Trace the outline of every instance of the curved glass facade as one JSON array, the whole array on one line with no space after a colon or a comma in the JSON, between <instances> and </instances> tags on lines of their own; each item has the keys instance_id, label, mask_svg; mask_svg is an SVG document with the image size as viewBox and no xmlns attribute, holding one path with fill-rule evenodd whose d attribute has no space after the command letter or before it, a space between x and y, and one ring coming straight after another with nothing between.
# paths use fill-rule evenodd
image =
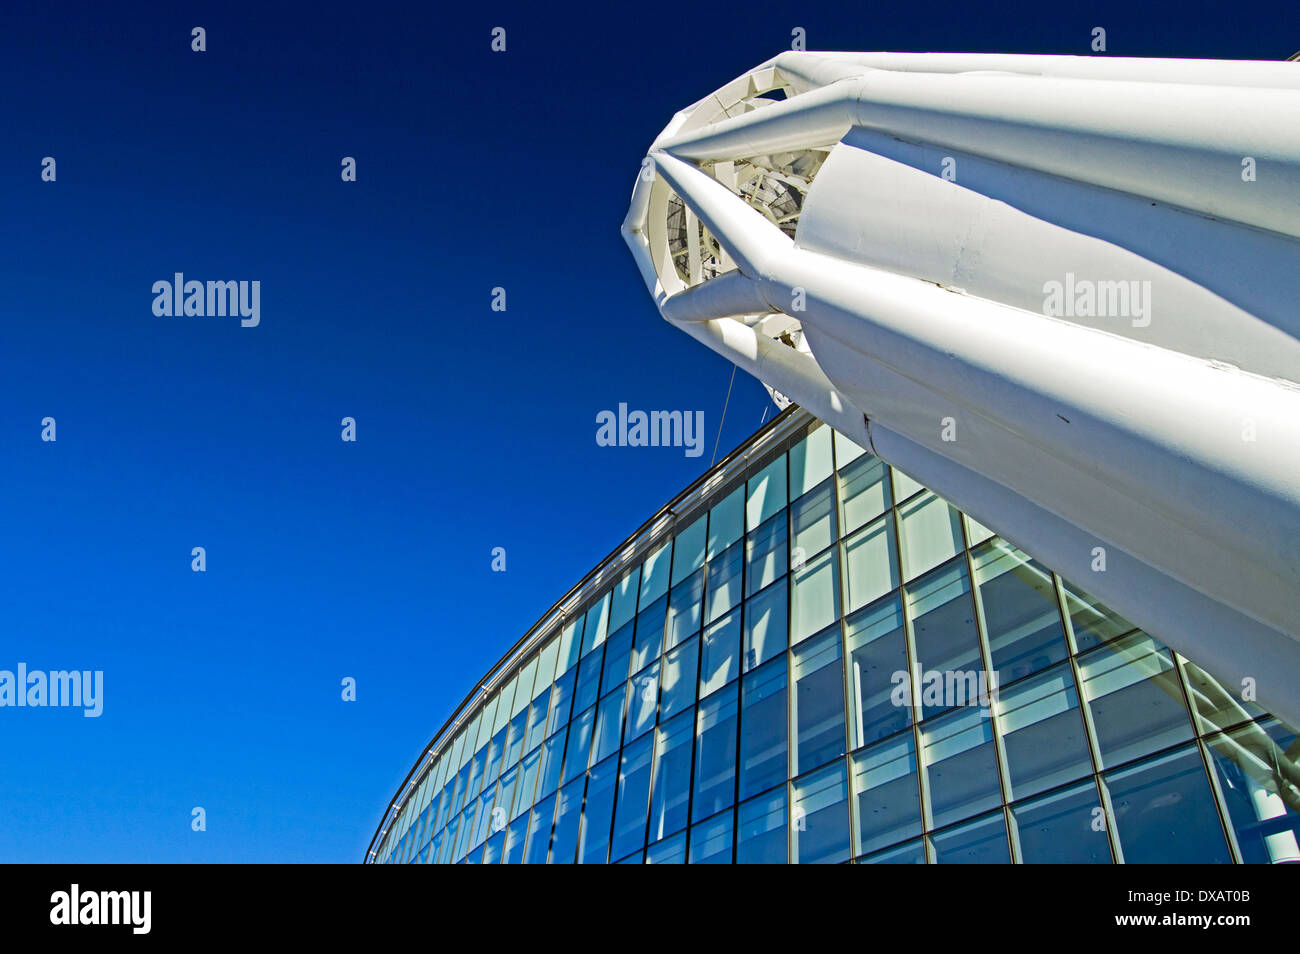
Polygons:
<instances>
[{"instance_id":1,"label":"curved glass facade","mask_svg":"<svg viewBox=\"0 0 1300 954\"><path fill-rule=\"evenodd\" d=\"M1297 734L968 516L797 408L789 409L682 495L562 601L495 670L435 739L388 810L366 860L378 863L777 863L794 862L939 863L1282 862L1299 860L1300 799Z\"/></svg>"}]
</instances>

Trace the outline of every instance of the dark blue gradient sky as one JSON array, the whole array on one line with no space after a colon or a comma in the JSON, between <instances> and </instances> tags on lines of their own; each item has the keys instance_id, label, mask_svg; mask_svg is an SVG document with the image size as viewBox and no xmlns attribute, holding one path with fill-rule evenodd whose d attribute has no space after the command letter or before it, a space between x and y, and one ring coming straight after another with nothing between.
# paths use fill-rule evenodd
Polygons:
<instances>
[{"instance_id":1,"label":"dark blue gradient sky","mask_svg":"<svg viewBox=\"0 0 1300 954\"><path fill-rule=\"evenodd\" d=\"M731 367L658 319L618 233L641 156L673 112L788 46L792 27L806 28L809 48L1087 53L1090 28L1107 27L1110 54L1282 59L1300 47L1295 4L892 4L602 5L598 7L228 3L51 5L0 14L0 219L0 487L0 668L104 670L104 716L54 709L0 709L0 861L359 861L383 806L430 735L484 672L560 594L708 464ZM245 330L234 319L154 318L150 286L179 270L191 278L260 280L262 324ZM595 414L622 402L633 408L705 411L706 453L596 446ZM758 382L738 374L720 444L724 453L754 430L769 405ZM340 182L340 157L357 157L358 182ZM491 27L507 28L507 53L489 51ZM191 547L207 548L208 572L190 572ZM57 183L40 181L41 157L57 158ZM207 53L190 51L192 26L207 28ZM358 420L357 443L340 441L341 417ZM57 418L57 444L39 440L44 416ZM358 702L340 700L342 677L358 680ZM507 312L489 310L492 287L507 289ZM507 548L507 572L490 572L494 546ZM207 832L190 831L192 807L206 808Z\"/></svg>"}]
</instances>

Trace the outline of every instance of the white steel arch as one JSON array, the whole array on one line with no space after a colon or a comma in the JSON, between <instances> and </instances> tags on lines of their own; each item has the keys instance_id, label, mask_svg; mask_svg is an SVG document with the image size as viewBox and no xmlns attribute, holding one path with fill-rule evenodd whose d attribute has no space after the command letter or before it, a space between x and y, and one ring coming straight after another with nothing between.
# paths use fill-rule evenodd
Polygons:
<instances>
[{"instance_id":1,"label":"white steel arch","mask_svg":"<svg viewBox=\"0 0 1300 954\"><path fill-rule=\"evenodd\" d=\"M663 317L763 381L778 402L796 401L1021 546L1229 684L1254 679L1262 704L1300 725L1300 171L1300 66L1290 63L994 55L791 52L780 55L677 114L651 147L622 231Z\"/></svg>"}]
</instances>

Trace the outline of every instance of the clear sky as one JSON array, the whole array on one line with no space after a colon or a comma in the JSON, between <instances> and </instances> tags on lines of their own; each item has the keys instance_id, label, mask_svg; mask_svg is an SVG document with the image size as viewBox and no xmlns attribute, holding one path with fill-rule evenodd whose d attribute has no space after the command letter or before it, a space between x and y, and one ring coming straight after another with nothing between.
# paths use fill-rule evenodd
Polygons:
<instances>
[{"instance_id":1,"label":"clear sky","mask_svg":"<svg viewBox=\"0 0 1300 954\"><path fill-rule=\"evenodd\" d=\"M0 487L0 670L103 670L103 715L91 720L76 709L0 708L0 861L359 861L383 808L425 743L481 675L569 586L709 464L731 366L659 320L618 233L643 151L676 110L789 46L792 28L805 27L810 49L1087 53L1091 27L1107 28L1109 55L1284 58L1300 47L1295 4L1038 4L601 4L584 9L548 4L217 4L54 4L0 14L0 220ZM259 280L261 320L154 317L152 284L179 271L196 280ZM595 415L618 407L704 411L705 450L597 447ZM770 408L760 384L739 373L721 437L721 453L743 441ZM341 157L356 157L357 182L340 181ZM507 29L506 53L489 50L494 26ZM205 27L207 52L191 51L191 27ZM492 573L492 547L505 547L507 572ZM356 419L356 443L341 441L342 417ZM56 158L56 182L40 180L44 156ZM56 419L56 442L41 441L42 418ZM206 548L206 572L191 571L194 546ZM493 287L506 289L506 311L490 309ZM190 830L194 807L205 809L207 831ZM343 678L356 679L357 701L342 701Z\"/></svg>"}]
</instances>

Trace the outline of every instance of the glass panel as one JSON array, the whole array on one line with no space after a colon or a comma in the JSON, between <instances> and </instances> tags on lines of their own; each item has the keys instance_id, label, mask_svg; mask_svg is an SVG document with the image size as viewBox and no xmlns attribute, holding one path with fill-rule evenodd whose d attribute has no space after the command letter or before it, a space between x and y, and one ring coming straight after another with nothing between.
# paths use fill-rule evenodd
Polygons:
<instances>
[{"instance_id":1,"label":"glass panel","mask_svg":"<svg viewBox=\"0 0 1300 954\"><path fill-rule=\"evenodd\" d=\"M625 706L626 686L621 684L618 689L602 699L599 708L593 744L592 763L598 762L617 752L620 743Z\"/></svg>"},{"instance_id":2,"label":"glass panel","mask_svg":"<svg viewBox=\"0 0 1300 954\"><path fill-rule=\"evenodd\" d=\"M595 702L599 695L603 647L583 658L580 664L573 708L575 712L583 711Z\"/></svg>"},{"instance_id":3,"label":"glass panel","mask_svg":"<svg viewBox=\"0 0 1300 954\"><path fill-rule=\"evenodd\" d=\"M608 861L613 808L617 785L619 764L617 757L612 757L592 767L583 812L583 823L579 841L578 856L579 862L585 864L604 864Z\"/></svg>"},{"instance_id":4,"label":"glass panel","mask_svg":"<svg viewBox=\"0 0 1300 954\"><path fill-rule=\"evenodd\" d=\"M539 745L545 736L550 698L550 693L544 692L531 703L526 720L527 730L526 734L525 751L531 751Z\"/></svg>"},{"instance_id":5,"label":"glass panel","mask_svg":"<svg viewBox=\"0 0 1300 954\"><path fill-rule=\"evenodd\" d=\"M792 659L792 674L795 690L791 695L791 725L795 731L791 755L791 776L799 775L845 753L845 741L843 673L839 626L835 625L823 634L794 649Z\"/></svg>"},{"instance_id":6,"label":"glass panel","mask_svg":"<svg viewBox=\"0 0 1300 954\"><path fill-rule=\"evenodd\" d=\"M810 432L807 437L794 446L789 453L790 487L790 497L797 498L830 476L832 472L832 437L834 432L828 427L820 426Z\"/></svg>"},{"instance_id":7,"label":"glass panel","mask_svg":"<svg viewBox=\"0 0 1300 954\"><path fill-rule=\"evenodd\" d=\"M1094 782L1090 781L1012 807L1012 821L1016 828L1022 862L1032 864L1044 863L1061 864L1109 864L1112 860L1107 838L1105 818Z\"/></svg>"},{"instance_id":8,"label":"glass panel","mask_svg":"<svg viewBox=\"0 0 1300 954\"><path fill-rule=\"evenodd\" d=\"M573 687L576 676L575 671L571 670L557 681L552 691L552 702L547 721L546 733L548 736L567 723L569 720L573 698Z\"/></svg>"},{"instance_id":9,"label":"glass panel","mask_svg":"<svg viewBox=\"0 0 1300 954\"><path fill-rule=\"evenodd\" d=\"M847 534L885 513L892 504L888 467L876 457L865 454L846 466L841 458L839 478L843 507L844 534Z\"/></svg>"},{"instance_id":10,"label":"glass panel","mask_svg":"<svg viewBox=\"0 0 1300 954\"><path fill-rule=\"evenodd\" d=\"M785 651L788 642L787 625L788 614L787 585L786 580L781 580L748 601L744 611L745 632L744 651L744 668L747 672Z\"/></svg>"},{"instance_id":11,"label":"glass panel","mask_svg":"<svg viewBox=\"0 0 1300 954\"><path fill-rule=\"evenodd\" d=\"M1089 775L1093 770L1072 673L1068 665L1062 665L1002 690L998 701L999 725L1002 734L1010 785L1009 798L1019 799Z\"/></svg>"},{"instance_id":12,"label":"glass panel","mask_svg":"<svg viewBox=\"0 0 1300 954\"><path fill-rule=\"evenodd\" d=\"M969 545L973 547L982 542L994 536L994 531L981 524L968 515L965 515L967 537L969 541Z\"/></svg>"},{"instance_id":13,"label":"glass panel","mask_svg":"<svg viewBox=\"0 0 1300 954\"><path fill-rule=\"evenodd\" d=\"M505 834L500 863L505 864L519 864L523 859L525 850L527 830L529 823L529 815L525 812L511 824Z\"/></svg>"},{"instance_id":14,"label":"glass panel","mask_svg":"<svg viewBox=\"0 0 1300 954\"><path fill-rule=\"evenodd\" d=\"M1065 660L1068 652L1052 573L1008 542L996 539L973 550L972 558L983 609L994 669L1003 683L1011 682Z\"/></svg>"},{"instance_id":15,"label":"glass panel","mask_svg":"<svg viewBox=\"0 0 1300 954\"><path fill-rule=\"evenodd\" d=\"M850 853L849 815L845 763L841 760L823 770L795 781L791 819L793 860L801 864L838 863L847 860Z\"/></svg>"},{"instance_id":16,"label":"glass panel","mask_svg":"<svg viewBox=\"0 0 1300 954\"><path fill-rule=\"evenodd\" d=\"M658 705L659 675L660 664L657 660L654 664L632 678L629 683L628 710L624 741L625 745L653 727Z\"/></svg>"},{"instance_id":17,"label":"glass panel","mask_svg":"<svg viewBox=\"0 0 1300 954\"><path fill-rule=\"evenodd\" d=\"M693 827L690 837L689 864L732 864L733 821L732 813L728 811L719 816L697 824Z\"/></svg>"},{"instance_id":18,"label":"glass panel","mask_svg":"<svg viewBox=\"0 0 1300 954\"><path fill-rule=\"evenodd\" d=\"M1068 581L1062 580L1067 609L1074 634L1077 651L1081 652L1136 629L1131 623L1116 614L1102 603L1074 586Z\"/></svg>"},{"instance_id":19,"label":"glass panel","mask_svg":"<svg viewBox=\"0 0 1300 954\"><path fill-rule=\"evenodd\" d=\"M936 864L1010 864L1011 860L1003 815L1001 811L930 836Z\"/></svg>"},{"instance_id":20,"label":"glass panel","mask_svg":"<svg viewBox=\"0 0 1300 954\"><path fill-rule=\"evenodd\" d=\"M1207 744L1238 845L1243 863L1272 864L1300 862L1300 773L1297 769L1297 734L1277 720L1270 719L1258 724L1251 724L1208 739Z\"/></svg>"},{"instance_id":21,"label":"glass panel","mask_svg":"<svg viewBox=\"0 0 1300 954\"><path fill-rule=\"evenodd\" d=\"M785 781L787 777L787 737L786 660L778 659L746 676L743 683L740 752L740 799L745 799Z\"/></svg>"},{"instance_id":22,"label":"glass panel","mask_svg":"<svg viewBox=\"0 0 1300 954\"><path fill-rule=\"evenodd\" d=\"M583 631L583 616L567 621L562 630L556 670L556 681L566 673L570 671L577 662L580 655Z\"/></svg>"},{"instance_id":23,"label":"glass panel","mask_svg":"<svg viewBox=\"0 0 1300 954\"><path fill-rule=\"evenodd\" d=\"M532 692L538 664L538 660L535 656L520 671L513 703L510 712L511 719L523 712L532 698Z\"/></svg>"},{"instance_id":24,"label":"glass panel","mask_svg":"<svg viewBox=\"0 0 1300 954\"><path fill-rule=\"evenodd\" d=\"M941 827L997 806L1002 802L990 719L975 708L961 708L921 725L922 760L927 772L927 817L931 828Z\"/></svg>"},{"instance_id":25,"label":"glass panel","mask_svg":"<svg viewBox=\"0 0 1300 954\"><path fill-rule=\"evenodd\" d=\"M547 860L553 815L555 808L555 799L553 795L537 805L530 815L528 829L523 858L523 864L545 864Z\"/></svg>"},{"instance_id":26,"label":"glass panel","mask_svg":"<svg viewBox=\"0 0 1300 954\"><path fill-rule=\"evenodd\" d=\"M737 610L705 629L703 636L699 695L702 698L734 680L739 674L741 630L741 612Z\"/></svg>"},{"instance_id":27,"label":"glass panel","mask_svg":"<svg viewBox=\"0 0 1300 954\"><path fill-rule=\"evenodd\" d=\"M667 622L667 637L666 648L670 649L680 644L698 632L701 624L701 604L703 592L705 570L700 570L696 575L673 588L669 600Z\"/></svg>"},{"instance_id":28,"label":"glass panel","mask_svg":"<svg viewBox=\"0 0 1300 954\"><path fill-rule=\"evenodd\" d=\"M783 786L740 805L738 811L738 823L737 864L785 864L787 859L786 790Z\"/></svg>"},{"instance_id":29,"label":"glass panel","mask_svg":"<svg viewBox=\"0 0 1300 954\"><path fill-rule=\"evenodd\" d=\"M925 849L923 839L918 839L897 847L881 851L861 859L860 863L867 864L926 864Z\"/></svg>"},{"instance_id":30,"label":"glass panel","mask_svg":"<svg viewBox=\"0 0 1300 954\"><path fill-rule=\"evenodd\" d=\"M631 672L637 672L658 659L662 651L667 609L667 597L664 596L652 603L637 616L634 646L632 657Z\"/></svg>"},{"instance_id":31,"label":"glass panel","mask_svg":"<svg viewBox=\"0 0 1300 954\"><path fill-rule=\"evenodd\" d=\"M788 546L787 512L783 510L750 533L746 542L746 557L748 569L746 584L746 594L751 595L785 574L789 565Z\"/></svg>"},{"instance_id":32,"label":"glass panel","mask_svg":"<svg viewBox=\"0 0 1300 954\"><path fill-rule=\"evenodd\" d=\"M692 745L695 728L695 713L688 710L656 730L655 760L650 815L649 839L656 841L685 827L688 819L692 758Z\"/></svg>"},{"instance_id":33,"label":"glass panel","mask_svg":"<svg viewBox=\"0 0 1300 954\"><path fill-rule=\"evenodd\" d=\"M509 723L506 746L502 766L507 768L516 764L522 754L524 742L526 735L526 712L521 712Z\"/></svg>"},{"instance_id":34,"label":"glass panel","mask_svg":"<svg viewBox=\"0 0 1300 954\"><path fill-rule=\"evenodd\" d=\"M738 487L711 510L709 523L708 546L708 559L712 559L743 536L745 489L743 485Z\"/></svg>"},{"instance_id":35,"label":"glass panel","mask_svg":"<svg viewBox=\"0 0 1300 954\"><path fill-rule=\"evenodd\" d=\"M611 600L610 593L607 593L587 611L585 621L585 632L582 647L582 652L584 656L591 652L603 643L608 633Z\"/></svg>"},{"instance_id":36,"label":"glass panel","mask_svg":"<svg viewBox=\"0 0 1300 954\"><path fill-rule=\"evenodd\" d=\"M1239 689L1235 692L1195 664L1186 662L1184 667L1199 728L1203 732L1211 732L1261 718L1266 714L1254 702L1241 700Z\"/></svg>"},{"instance_id":37,"label":"glass panel","mask_svg":"<svg viewBox=\"0 0 1300 954\"><path fill-rule=\"evenodd\" d=\"M609 630L614 631L625 625L633 619L636 613L640 582L641 567L637 567L631 571L614 587L609 625Z\"/></svg>"},{"instance_id":38,"label":"glass panel","mask_svg":"<svg viewBox=\"0 0 1300 954\"><path fill-rule=\"evenodd\" d=\"M1139 632L1106 645L1078 658L1083 695L1089 704L1103 763L1106 767L1117 765L1191 738L1193 729L1170 653L1144 633Z\"/></svg>"},{"instance_id":39,"label":"glass panel","mask_svg":"<svg viewBox=\"0 0 1300 954\"><path fill-rule=\"evenodd\" d=\"M743 546L739 542L710 561L708 568L708 588L706 596L707 607L706 622L711 622L740 603L742 596Z\"/></svg>"},{"instance_id":40,"label":"glass panel","mask_svg":"<svg viewBox=\"0 0 1300 954\"><path fill-rule=\"evenodd\" d=\"M849 651L850 725L852 748L858 748L907 728L911 722L911 691L906 651L906 637L899 598L894 596L845 619Z\"/></svg>"},{"instance_id":41,"label":"glass panel","mask_svg":"<svg viewBox=\"0 0 1300 954\"><path fill-rule=\"evenodd\" d=\"M646 864L686 864L686 835L684 831L679 834L656 844L647 849L645 860Z\"/></svg>"},{"instance_id":42,"label":"glass panel","mask_svg":"<svg viewBox=\"0 0 1300 954\"><path fill-rule=\"evenodd\" d=\"M839 618L839 572L837 551L833 548L812 559L802 568L792 573L793 588L792 599L792 644L797 642L822 629Z\"/></svg>"},{"instance_id":43,"label":"glass panel","mask_svg":"<svg viewBox=\"0 0 1300 954\"><path fill-rule=\"evenodd\" d=\"M567 729L567 726L562 726L560 731L548 738L540 751L538 798L546 797L552 795L560 784Z\"/></svg>"},{"instance_id":44,"label":"glass panel","mask_svg":"<svg viewBox=\"0 0 1300 954\"><path fill-rule=\"evenodd\" d=\"M790 505L791 526L791 565L807 561L834 542L838 537L833 481L827 480L820 486L801 497Z\"/></svg>"},{"instance_id":45,"label":"glass panel","mask_svg":"<svg viewBox=\"0 0 1300 954\"><path fill-rule=\"evenodd\" d=\"M559 794L556 820L551 845L550 864L571 864L575 862L584 788L586 781L586 777L581 777L563 788Z\"/></svg>"},{"instance_id":46,"label":"glass panel","mask_svg":"<svg viewBox=\"0 0 1300 954\"><path fill-rule=\"evenodd\" d=\"M959 513L945 501L927 491L915 499L898 507L901 538L902 567L905 580L910 580L950 559L963 549Z\"/></svg>"},{"instance_id":47,"label":"glass panel","mask_svg":"<svg viewBox=\"0 0 1300 954\"><path fill-rule=\"evenodd\" d=\"M698 710L695 767L695 788L692 812L693 819L705 818L733 804L737 753L737 724L738 688L733 684L700 703Z\"/></svg>"},{"instance_id":48,"label":"glass panel","mask_svg":"<svg viewBox=\"0 0 1300 954\"><path fill-rule=\"evenodd\" d=\"M572 720L569 729L569 740L565 757L563 778L566 782L584 773L587 767L596 710L594 706Z\"/></svg>"},{"instance_id":49,"label":"glass panel","mask_svg":"<svg viewBox=\"0 0 1300 954\"><path fill-rule=\"evenodd\" d=\"M607 642L606 648L600 694L603 695L622 685L629 675L629 662L632 648L633 626L630 622L612 635Z\"/></svg>"},{"instance_id":50,"label":"glass panel","mask_svg":"<svg viewBox=\"0 0 1300 954\"><path fill-rule=\"evenodd\" d=\"M664 658L660 721L662 722L692 706L695 702L696 697L699 642L697 638L693 638L685 644L666 654Z\"/></svg>"},{"instance_id":51,"label":"glass panel","mask_svg":"<svg viewBox=\"0 0 1300 954\"><path fill-rule=\"evenodd\" d=\"M852 759L853 788L856 801L857 829L855 843L855 855L871 852L904 839L918 836L922 833L921 808L918 786L918 774L913 740L909 733L863 750Z\"/></svg>"},{"instance_id":52,"label":"glass panel","mask_svg":"<svg viewBox=\"0 0 1300 954\"><path fill-rule=\"evenodd\" d=\"M672 540L665 542L646 558L643 565L639 598L639 605L644 608L668 593L672 547Z\"/></svg>"},{"instance_id":53,"label":"glass panel","mask_svg":"<svg viewBox=\"0 0 1300 954\"><path fill-rule=\"evenodd\" d=\"M628 745L623 751L621 756L614 838L611 854L620 857L634 851L639 851L644 844L651 776L651 768L654 737L647 736L639 741Z\"/></svg>"},{"instance_id":54,"label":"glass panel","mask_svg":"<svg viewBox=\"0 0 1300 954\"><path fill-rule=\"evenodd\" d=\"M746 528L751 530L771 517L786 506L787 499L786 480L786 455L782 455L749 479L746 506Z\"/></svg>"},{"instance_id":55,"label":"glass panel","mask_svg":"<svg viewBox=\"0 0 1300 954\"><path fill-rule=\"evenodd\" d=\"M896 468L892 468L894 495L896 503L900 503L926 488Z\"/></svg>"},{"instance_id":56,"label":"glass panel","mask_svg":"<svg viewBox=\"0 0 1300 954\"><path fill-rule=\"evenodd\" d=\"M707 536L707 514L701 516L687 528L676 535L673 547L672 585L675 586L704 565Z\"/></svg>"},{"instance_id":57,"label":"glass panel","mask_svg":"<svg viewBox=\"0 0 1300 954\"><path fill-rule=\"evenodd\" d=\"M974 608L964 558L959 558L907 587L908 608L912 618L917 664L923 686L931 688L944 683L944 673L951 671L968 678L984 676L975 622ZM922 691L923 718L927 718L952 706L967 702L946 693Z\"/></svg>"},{"instance_id":58,"label":"glass panel","mask_svg":"<svg viewBox=\"0 0 1300 954\"><path fill-rule=\"evenodd\" d=\"M1114 811L1116 830L1124 861L1131 864L1154 863L1168 864L1227 863L1231 861L1200 754L1193 745L1103 776Z\"/></svg>"},{"instance_id":59,"label":"glass panel","mask_svg":"<svg viewBox=\"0 0 1300 954\"><path fill-rule=\"evenodd\" d=\"M894 522L892 514L887 514L882 518L845 541L845 549L847 564L847 611L851 612L896 589L900 583L896 557Z\"/></svg>"},{"instance_id":60,"label":"glass panel","mask_svg":"<svg viewBox=\"0 0 1300 954\"><path fill-rule=\"evenodd\" d=\"M852 440L837 431L834 435L834 446L837 466L843 468L847 463L868 452Z\"/></svg>"},{"instance_id":61,"label":"glass panel","mask_svg":"<svg viewBox=\"0 0 1300 954\"><path fill-rule=\"evenodd\" d=\"M518 768L518 780L513 807L507 806L509 818L513 818L527 810L532 804L537 781L541 758L541 750L537 750L524 757Z\"/></svg>"}]
</instances>

